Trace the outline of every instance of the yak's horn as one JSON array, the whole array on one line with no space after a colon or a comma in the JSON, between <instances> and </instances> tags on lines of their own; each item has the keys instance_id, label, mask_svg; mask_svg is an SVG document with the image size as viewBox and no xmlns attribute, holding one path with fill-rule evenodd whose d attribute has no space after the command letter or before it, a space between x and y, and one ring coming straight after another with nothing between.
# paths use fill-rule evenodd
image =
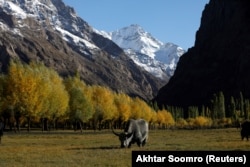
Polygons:
<instances>
[{"instance_id":1,"label":"yak's horn","mask_svg":"<svg viewBox=\"0 0 250 167\"><path fill-rule=\"evenodd\" d=\"M113 124L111 127L112 131L116 136L120 136L121 134L122 133L118 133L114 131Z\"/></svg>"}]
</instances>

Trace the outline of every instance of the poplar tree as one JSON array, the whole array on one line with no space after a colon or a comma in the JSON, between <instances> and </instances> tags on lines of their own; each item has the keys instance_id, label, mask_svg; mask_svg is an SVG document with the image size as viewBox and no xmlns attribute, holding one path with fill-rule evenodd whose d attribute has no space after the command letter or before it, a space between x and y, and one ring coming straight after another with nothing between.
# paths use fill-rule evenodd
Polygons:
<instances>
[{"instance_id":1,"label":"poplar tree","mask_svg":"<svg viewBox=\"0 0 250 167\"><path fill-rule=\"evenodd\" d=\"M9 103L8 106L12 106L14 110L14 111L18 112L23 116L27 118L28 122L28 132L30 129L30 119L38 116L44 108L44 103L49 93L49 88L47 82L46 83L47 78L35 68L28 65L25 65L20 62L15 62L11 61L7 77L7 82L8 84L6 88L7 94L8 94L7 99Z\"/></svg>"},{"instance_id":2,"label":"poplar tree","mask_svg":"<svg viewBox=\"0 0 250 167\"><path fill-rule=\"evenodd\" d=\"M65 86L67 91L69 95L69 103L68 112L69 118L75 122L75 131L78 123L80 125L81 133L82 131L82 123L84 123L88 122L91 117L92 119L93 113L93 109L94 107L91 101L91 96L89 92L89 90L83 81L81 81L79 76L74 76L76 77L69 77L66 79L64 81Z\"/></svg>"},{"instance_id":3,"label":"poplar tree","mask_svg":"<svg viewBox=\"0 0 250 167\"><path fill-rule=\"evenodd\" d=\"M210 111L211 109L211 114L210 115L213 120L217 119L217 118L218 104L217 106L218 102L218 98L216 94L213 94L213 97L211 101L211 107Z\"/></svg>"},{"instance_id":4,"label":"poplar tree","mask_svg":"<svg viewBox=\"0 0 250 167\"><path fill-rule=\"evenodd\" d=\"M189 107L188 108L188 114L189 118L195 118L199 116L199 114L198 107L196 106L191 106Z\"/></svg>"},{"instance_id":5,"label":"poplar tree","mask_svg":"<svg viewBox=\"0 0 250 167\"><path fill-rule=\"evenodd\" d=\"M62 80L57 73L54 72L56 71L50 71L52 72L51 77L52 77L50 81L51 89L51 91L48 97L49 103L49 107L48 109L50 117L55 124L56 119L65 118L66 116L66 112L68 108L69 100L69 96L67 91L66 90Z\"/></svg>"},{"instance_id":6,"label":"poplar tree","mask_svg":"<svg viewBox=\"0 0 250 167\"><path fill-rule=\"evenodd\" d=\"M244 115L244 100L242 92L240 92L240 97L239 101L240 100L239 104L240 106L239 105L240 109L240 117L243 117Z\"/></svg>"},{"instance_id":7,"label":"poplar tree","mask_svg":"<svg viewBox=\"0 0 250 167\"><path fill-rule=\"evenodd\" d=\"M110 121L114 118L116 109L114 101L114 93L109 89L104 87L98 86L92 86L91 89L92 98L91 98L93 106L94 106L94 118L95 124L99 123L99 125L104 121Z\"/></svg>"},{"instance_id":8,"label":"poplar tree","mask_svg":"<svg viewBox=\"0 0 250 167\"><path fill-rule=\"evenodd\" d=\"M119 120L122 122L126 122L131 116L131 102L132 102L131 98L127 95L123 93L119 93L115 95L115 99L114 101L116 108L117 113L115 113L114 118L114 119Z\"/></svg>"},{"instance_id":9,"label":"poplar tree","mask_svg":"<svg viewBox=\"0 0 250 167\"><path fill-rule=\"evenodd\" d=\"M131 118L136 119L140 118L142 117L142 113L141 106L140 107L141 100L137 97L135 98L133 98L131 104Z\"/></svg>"},{"instance_id":10,"label":"poplar tree","mask_svg":"<svg viewBox=\"0 0 250 167\"><path fill-rule=\"evenodd\" d=\"M220 91L218 95L218 103L217 101L218 105L217 103L218 107L218 111L217 112L219 120L220 119L225 118L225 101L224 97L223 92Z\"/></svg>"},{"instance_id":11,"label":"poplar tree","mask_svg":"<svg viewBox=\"0 0 250 167\"><path fill-rule=\"evenodd\" d=\"M175 122L173 117L171 113L164 109L162 110L157 111L157 120L158 124L163 126L165 125L169 126L167 125L173 125Z\"/></svg>"},{"instance_id":12,"label":"poplar tree","mask_svg":"<svg viewBox=\"0 0 250 167\"><path fill-rule=\"evenodd\" d=\"M230 102L228 108L228 117L233 117L235 113L236 109L236 106L235 101L233 96L230 97Z\"/></svg>"}]
</instances>

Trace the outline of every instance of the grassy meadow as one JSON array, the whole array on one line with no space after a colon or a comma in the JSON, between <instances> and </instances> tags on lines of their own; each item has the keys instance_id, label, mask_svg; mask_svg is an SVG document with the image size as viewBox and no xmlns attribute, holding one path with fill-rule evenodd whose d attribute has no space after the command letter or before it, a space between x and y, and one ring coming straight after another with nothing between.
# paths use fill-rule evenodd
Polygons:
<instances>
[{"instance_id":1,"label":"grassy meadow","mask_svg":"<svg viewBox=\"0 0 250 167\"><path fill-rule=\"evenodd\" d=\"M69 131L56 131L43 133L39 131L23 132L16 134L13 132L6 132L2 139L2 144L0 144L0 166L10 167L29 166L40 167L44 166L48 167L53 166L73 166L82 166L86 167L91 166L131 166L132 150L195 150L246 150L250 150L250 141L241 141L240 134L240 130L235 128L230 128L228 129L217 129L195 130L151 130L149 136L149 140L144 148L138 148L137 145L132 145L132 147L127 149L120 149L120 144L118 138L112 134L111 130L96 131L90 130L82 132L84 133Z\"/></svg>"}]
</instances>

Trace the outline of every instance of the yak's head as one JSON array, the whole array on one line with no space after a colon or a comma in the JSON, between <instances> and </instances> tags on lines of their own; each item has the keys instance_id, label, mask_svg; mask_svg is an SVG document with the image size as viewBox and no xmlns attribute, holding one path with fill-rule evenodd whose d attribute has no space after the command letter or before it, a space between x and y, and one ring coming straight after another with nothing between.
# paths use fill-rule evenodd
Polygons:
<instances>
[{"instance_id":1,"label":"yak's head","mask_svg":"<svg viewBox=\"0 0 250 167\"><path fill-rule=\"evenodd\" d=\"M123 133L118 133L113 130L113 129L112 127L112 132L117 136L118 136L121 143L121 148L127 147L125 148L130 147L133 135L133 133L121 132Z\"/></svg>"}]
</instances>

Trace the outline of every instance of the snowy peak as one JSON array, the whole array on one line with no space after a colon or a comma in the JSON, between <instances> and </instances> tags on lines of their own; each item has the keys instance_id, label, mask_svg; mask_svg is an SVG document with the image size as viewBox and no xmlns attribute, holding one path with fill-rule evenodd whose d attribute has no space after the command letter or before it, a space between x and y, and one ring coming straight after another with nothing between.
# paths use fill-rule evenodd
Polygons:
<instances>
[{"instance_id":1,"label":"snowy peak","mask_svg":"<svg viewBox=\"0 0 250 167\"><path fill-rule=\"evenodd\" d=\"M17 24L15 24L16 28L21 28L26 27L31 30L36 31L38 26L40 26L46 29L52 29L60 33L65 41L74 45L78 48L79 52L85 54L89 54L88 50L95 51L100 49L96 46L88 35L94 31L86 22L76 15L74 9L70 7L65 5L61 0L6 0L0 0L0 6L4 12L14 17ZM7 26L3 26L3 22L1 26L5 30ZM36 22L32 21L36 19Z\"/></svg>"},{"instance_id":2,"label":"snowy peak","mask_svg":"<svg viewBox=\"0 0 250 167\"><path fill-rule=\"evenodd\" d=\"M155 96L157 92L165 83L147 72L135 64L125 53L125 52L112 41L96 33L89 24L75 14L74 9L64 4L62 0L0 0L0 48L1 52L0 65L0 71L7 71L10 59L18 59L26 63L33 61L40 61L59 72L62 76L74 75L77 70L82 78L88 84L107 86L113 90L126 93L132 96L137 96L147 100L151 99Z\"/></svg>"},{"instance_id":3,"label":"snowy peak","mask_svg":"<svg viewBox=\"0 0 250 167\"><path fill-rule=\"evenodd\" d=\"M166 65L165 67L167 68L163 69L167 74L170 77L174 75L175 70L177 66L177 64L180 58L185 52L185 50L179 46L175 44L171 43L167 43L163 45L162 45L160 49L159 50L155 52L155 60L156 60Z\"/></svg>"},{"instance_id":4,"label":"snowy peak","mask_svg":"<svg viewBox=\"0 0 250 167\"><path fill-rule=\"evenodd\" d=\"M50 18L54 16L56 11L57 11L55 7L51 2L50 0L31 0L33 1L27 0L0 0L0 4L2 8L16 16L17 18L24 19L28 17L36 17L41 19ZM46 11L46 15L44 15L45 13Z\"/></svg>"},{"instance_id":5,"label":"snowy peak","mask_svg":"<svg viewBox=\"0 0 250 167\"><path fill-rule=\"evenodd\" d=\"M146 32L143 28L136 24L133 24L129 26L116 31L110 33L111 35L111 39L119 46L124 49L132 49L137 52L148 55L149 56L152 58L154 58L154 52L158 50L163 43L154 38L150 33Z\"/></svg>"},{"instance_id":6,"label":"snowy peak","mask_svg":"<svg viewBox=\"0 0 250 167\"><path fill-rule=\"evenodd\" d=\"M136 24L131 25L112 32L96 31L101 34L105 37L112 40L119 46L124 49L124 50L136 64L140 66L155 76L162 79L167 80L173 75L180 57L185 53L184 49L177 45L172 43L164 43L160 41L155 38L149 33L145 31L142 27Z\"/></svg>"}]
</instances>

